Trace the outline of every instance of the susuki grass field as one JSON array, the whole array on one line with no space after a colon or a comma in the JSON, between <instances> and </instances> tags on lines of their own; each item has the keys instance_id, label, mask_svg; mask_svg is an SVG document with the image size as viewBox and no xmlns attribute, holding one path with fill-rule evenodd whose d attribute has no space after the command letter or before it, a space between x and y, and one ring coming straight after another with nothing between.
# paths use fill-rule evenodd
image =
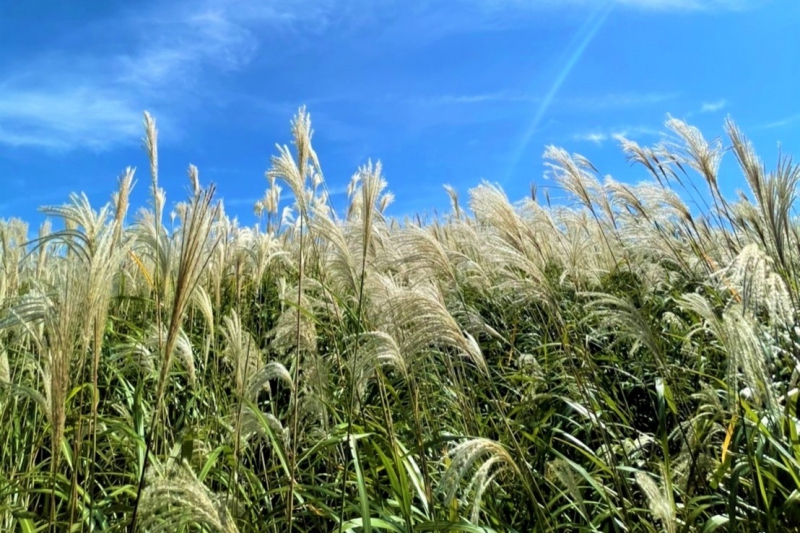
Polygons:
<instances>
[{"instance_id":1,"label":"susuki grass field","mask_svg":"<svg viewBox=\"0 0 800 533\"><path fill-rule=\"evenodd\" d=\"M14 218L0 223L0 531L284 532L389 531L647 532L800 531L800 441L798 435L800 227L793 211L800 171L787 157L767 170L733 122L723 140L711 141L678 119L666 123L664 140L651 148L623 140L621 155L649 173L651 181L637 185L601 177L588 160L552 146L544 152L555 201L537 192L513 204L498 187L484 183L460 197L450 188L451 212L427 224L389 219L384 212L392 200L377 164L359 168L352 180L346 214L331 209L307 114L301 109L291 124L291 144L275 149L264 199L255 205L260 225L246 228L226 214L221 200L190 166L187 199L167 199L159 186L156 122L146 114L144 135L151 171L137 173L139 186L150 188L149 207L128 212L135 171L128 169L108 205L91 206L85 196L73 194L63 206L42 208L51 220L37 231ZM724 198L717 184L722 156L737 159L746 191L738 198Z\"/></svg>"}]
</instances>

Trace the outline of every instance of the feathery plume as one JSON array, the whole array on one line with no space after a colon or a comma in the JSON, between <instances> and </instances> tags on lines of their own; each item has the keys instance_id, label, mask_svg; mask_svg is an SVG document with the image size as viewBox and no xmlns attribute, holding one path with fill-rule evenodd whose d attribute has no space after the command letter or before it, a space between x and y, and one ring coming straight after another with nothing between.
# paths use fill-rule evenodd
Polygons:
<instances>
[{"instance_id":1,"label":"feathery plume","mask_svg":"<svg viewBox=\"0 0 800 533\"><path fill-rule=\"evenodd\" d=\"M238 529L224 503L224 499L211 492L197 477L186 462L180 465L168 466L164 475L159 475L151 468L146 477L148 485L142 493L140 508L142 530L154 533L168 533L184 527L197 526L219 533L238 533Z\"/></svg>"},{"instance_id":2,"label":"feathery plume","mask_svg":"<svg viewBox=\"0 0 800 533\"><path fill-rule=\"evenodd\" d=\"M640 471L635 473L635 478L644 493L653 517L661 521L662 526L665 533L675 533L677 530L677 521L675 511L675 506L672 494L665 484L661 487L646 473Z\"/></svg>"},{"instance_id":3,"label":"feathery plume","mask_svg":"<svg viewBox=\"0 0 800 533\"><path fill-rule=\"evenodd\" d=\"M11 383L11 376L8 355L7 351L4 346L0 342L0 386Z\"/></svg>"},{"instance_id":4,"label":"feathery plume","mask_svg":"<svg viewBox=\"0 0 800 533\"><path fill-rule=\"evenodd\" d=\"M263 365L261 353L257 345L250 335L243 327L237 311L232 310L230 315L223 318L222 332L225 342L223 356L233 368L236 390L242 396L249 381Z\"/></svg>"},{"instance_id":5,"label":"feathery plume","mask_svg":"<svg viewBox=\"0 0 800 533\"><path fill-rule=\"evenodd\" d=\"M441 479L437 491L443 495L445 504L449 506L455 496L460 484L475 463L482 457L488 457L472 476L468 486L467 492L473 492L473 505L471 517L474 524L478 522L482 495L497 475L506 470L521 476L519 468L505 448L498 442L485 438L474 438L463 442L452 448L447 455L451 458L451 462Z\"/></svg>"}]
</instances>

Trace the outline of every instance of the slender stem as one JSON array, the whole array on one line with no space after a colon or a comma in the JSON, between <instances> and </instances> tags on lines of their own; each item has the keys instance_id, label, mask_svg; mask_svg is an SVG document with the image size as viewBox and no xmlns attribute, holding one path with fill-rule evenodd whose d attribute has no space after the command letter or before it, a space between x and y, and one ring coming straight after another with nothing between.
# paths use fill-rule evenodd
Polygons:
<instances>
[{"instance_id":1,"label":"slender stem","mask_svg":"<svg viewBox=\"0 0 800 533\"><path fill-rule=\"evenodd\" d=\"M299 229L299 268L297 298L296 321L295 356L293 378L294 387L293 400L291 448L289 456L289 470L290 476L287 497L287 516L289 533L293 531L294 494L297 444L299 408L299 388L298 383L301 358L301 312L302 290L304 275L304 238L303 223L304 219L301 214Z\"/></svg>"},{"instance_id":2,"label":"slender stem","mask_svg":"<svg viewBox=\"0 0 800 533\"><path fill-rule=\"evenodd\" d=\"M361 334L362 330L362 321L361 319L366 272L366 260L369 243L369 227L365 227L365 231L362 237L362 256L358 298L356 312L356 329L355 344L353 352L351 356L352 362L350 372L351 386L348 409L347 437L345 442L349 443L352 435L353 418L353 414L356 392L356 378L355 373ZM340 506L339 513L339 533L343 532L342 531L344 520L344 509L346 494L347 466L345 466L342 477ZM362 209L372 209L372 206L363 205ZM362 213L362 216L367 217L371 216L371 213Z\"/></svg>"}]
</instances>

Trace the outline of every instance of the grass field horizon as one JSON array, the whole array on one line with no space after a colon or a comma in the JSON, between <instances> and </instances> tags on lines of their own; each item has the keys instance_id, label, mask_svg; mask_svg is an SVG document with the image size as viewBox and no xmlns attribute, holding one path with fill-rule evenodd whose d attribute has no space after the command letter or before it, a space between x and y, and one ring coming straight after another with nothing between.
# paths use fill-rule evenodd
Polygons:
<instances>
[{"instance_id":1,"label":"grass field horizon","mask_svg":"<svg viewBox=\"0 0 800 533\"><path fill-rule=\"evenodd\" d=\"M444 183L451 210L432 217L397 220L386 214L394 198L377 162L358 167L347 189L347 208L334 210L322 170L326 154L315 152L310 114L301 107L265 171L266 194L253 205L258 224L242 226L190 164L185 198L167 198L159 182L158 132L154 118L145 112L143 142L150 169L126 168L109 203L94 206L76 190L62 205L41 208L48 220L34 234L20 218L0 222L0 531L297 532L531 531L677 532L800 531L800 325L800 224L795 213L800 167L784 154L768 169L733 120L725 121L725 138L709 140L684 120L667 119L661 139L647 146L619 136L619 154L650 179L637 185L603 176L588 159L551 145L544 152L548 184L513 202L499 186L485 181L462 197ZM732 198L721 192L721 158L734 159L747 190ZM148 187L149 204L132 211L130 201L133 186Z\"/></svg>"}]
</instances>

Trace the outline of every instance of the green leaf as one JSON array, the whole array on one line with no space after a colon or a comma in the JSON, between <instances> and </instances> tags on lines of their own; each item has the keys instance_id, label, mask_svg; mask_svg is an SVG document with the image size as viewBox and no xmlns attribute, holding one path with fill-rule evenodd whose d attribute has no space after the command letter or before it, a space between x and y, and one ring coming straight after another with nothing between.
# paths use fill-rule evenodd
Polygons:
<instances>
[{"instance_id":1,"label":"green leaf","mask_svg":"<svg viewBox=\"0 0 800 533\"><path fill-rule=\"evenodd\" d=\"M464 522L434 522L433 521L419 524L415 526L415 531L434 531L438 532L443 531L460 531L470 533L495 533L495 530L487 527L483 527Z\"/></svg>"},{"instance_id":2,"label":"green leaf","mask_svg":"<svg viewBox=\"0 0 800 533\"><path fill-rule=\"evenodd\" d=\"M380 529L392 531L398 533L406 533L403 529L387 521L377 518L368 518L366 523L371 523L376 529ZM368 530L364 520L361 518L355 518L341 524L341 530L351 530L354 528L363 528L364 532ZM338 533L340 529L337 525L332 531L332 533Z\"/></svg>"},{"instance_id":3,"label":"green leaf","mask_svg":"<svg viewBox=\"0 0 800 533\"><path fill-rule=\"evenodd\" d=\"M729 523L729 518L724 515L714 515L707 520L705 524L703 529L703 533L710 533L717 530L719 528L725 526Z\"/></svg>"},{"instance_id":4,"label":"green leaf","mask_svg":"<svg viewBox=\"0 0 800 533\"><path fill-rule=\"evenodd\" d=\"M371 520L369 514L369 500L368 500L365 480L362 471L358 455L356 440L352 434L349 440L355 468L356 472L359 496L363 524L362 524L364 533L371 533Z\"/></svg>"}]
</instances>

